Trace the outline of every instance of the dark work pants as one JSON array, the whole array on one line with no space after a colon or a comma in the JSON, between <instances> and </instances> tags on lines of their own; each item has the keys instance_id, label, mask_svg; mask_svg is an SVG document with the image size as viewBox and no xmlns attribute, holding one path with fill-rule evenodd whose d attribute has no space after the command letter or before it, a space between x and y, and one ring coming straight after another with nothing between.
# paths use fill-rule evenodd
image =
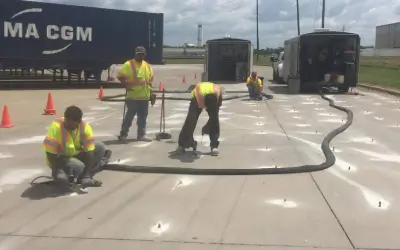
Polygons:
<instances>
[{"instance_id":1,"label":"dark work pants","mask_svg":"<svg viewBox=\"0 0 400 250\"><path fill-rule=\"evenodd\" d=\"M124 118L123 123L121 129L120 135L125 136L129 135L128 134L134 118L136 114L137 116L137 137L140 138L145 136L146 132L146 127L149 105L149 101L147 100L139 100L127 99L126 104L127 109Z\"/></svg>"},{"instance_id":2,"label":"dark work pants","mask_svg":"<svg viewBox=\"0 0 400 250\"><path fill-rule=\"evenodd\" d=\"M217 99L216 95L205 96L205 104L207 108L206 110L209 116L208 122L206 124L202 129L206 134L209 134L211 148L218 148L219 144L218 140L220 135L219 114L219 108L222 104L222 97L219 98L219 103L217 103ZM189 108L187 116L184 124L180 133L178 142L180 147L187 148L192 147L194 142L195 141L193 137L194 133L197 123L199 117L202 111L198 106L196 99L192 98Z\"/></svg>"}]
</instances>

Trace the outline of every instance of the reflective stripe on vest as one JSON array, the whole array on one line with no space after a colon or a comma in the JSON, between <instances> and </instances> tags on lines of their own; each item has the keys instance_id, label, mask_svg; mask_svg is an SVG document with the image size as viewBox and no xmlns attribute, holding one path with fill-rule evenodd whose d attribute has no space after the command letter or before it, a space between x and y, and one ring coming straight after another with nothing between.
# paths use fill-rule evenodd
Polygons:
<instances>
[{"instance_id":1,"label":"reflective stripe on vest","mask_svg":"<svg viewBox=\"0 0 400 250\"><path fill-rule=\"evenodd\" d=\"M61 118L54 121L59 124L60 128L61 140L60 142L54 140L46 137L44 141L45 144L56 150L58 154L64 154L65 156L65 150L67 147L68 138L68 134L69 134L65 127L64 120L64 118ZM81 122L79 131L80 137L80 148L84 147L88 147L89 145L94 143L94 137L85 138L85 128L86 124L85 122Z\"/></svg>"},{"instance_id":2,"label":"reflective stripe on vest","mask_svg":"<svg viewBox=\"0 0 400 250\"><path fill-rule=\"evenodd\" d=\"M132 81L134 86L136 86L145 87L147 84L146 79L144 80L139 80L138 81L137 76L136 68L133 61L134 60L129 61L129 64L131 68L132 72L133 81ZM150 70L147 63L143 61L142 63L144 63L146 68L149 72L150 74ZM145 76L146 78L146 75Z\"/></svg>"},{"instance_id":3,"label":"reflective stripe on vest","mask_svg":"<svg viewBox=\"0 0 400 250\"><path fill-rule=\"evenodd\" d=\"M198 104L198 108L205 108L204 97L203 93L201 91L201 84L198 84L196 87L195 96ZM213 93L208 93L211 94L216 94L217 98L217 104L219 101L220 94L220 90L219 86L218 86L214 84L213 87Z\"/></svg>"}]
</instances>

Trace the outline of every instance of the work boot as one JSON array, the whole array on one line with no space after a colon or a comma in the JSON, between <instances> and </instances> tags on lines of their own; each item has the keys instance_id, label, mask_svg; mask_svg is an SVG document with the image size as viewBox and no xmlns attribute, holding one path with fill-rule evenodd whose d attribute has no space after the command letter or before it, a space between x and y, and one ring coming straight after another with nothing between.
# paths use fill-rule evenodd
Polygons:
<instances>
[{"instance_id":1,"label":"work boot","mask_svg":"<svg viewBox=\"0 0 400 250\"><path fill-rule=\"evenodd\" d=\"M181 146L177 146L179 147L174 151L174 154L184 154L185 152L185 148Z\"/></svg>"},{"instance_id":2,"label":"work boot","mask_svg":"<svg viewBox=\"0 0 400 250\"><path fill-rule=\"evenodd\" d=\"M211 155L214 156L218 156L219 152L217 148L211 148Z\"/></svg>"},{"instance_id":3,"label":"work boot","mask_svg":"<svg viewBox=\"0 0 400 250\"><path fill-rule=\"evenodd\" d=\"M118 136L118 139L123 142L126 142L127 138L127 135L122 135L122 134Z\"/></svg>"},{"instance_id":4,"label":"work boot","mask_svg":"<svg viewBox=\"0 0 400 250\"><path fill-rule=\"evenodd\" d=\"M101 187L102 185L102 181L93 179L93 178L88 177L85 177L81 178L78 182L78 184L80 184L84 187Z\"/></svg>"},{"instance_id":5,"label":"work boot","mask_svg":"<svg viewBox=\"0 0 400 250\"><path fill-rule=\"evenodd\" d=\"M136 139L139 141L146 142L150 142L153 140L151 139L150 139L145 136L141 136Z\"/></svg>"}]
</instances>

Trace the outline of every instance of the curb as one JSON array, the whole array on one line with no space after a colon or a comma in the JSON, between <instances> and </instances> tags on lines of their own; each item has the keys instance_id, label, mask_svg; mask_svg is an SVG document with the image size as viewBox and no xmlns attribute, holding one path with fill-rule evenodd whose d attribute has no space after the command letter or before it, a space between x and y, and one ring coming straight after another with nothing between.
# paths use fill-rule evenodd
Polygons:
<instances>
[{"instance_id":1,"label":"curb","mask_svg":"<svg viewBox=\"0 0 400 250\"><path fill-rule=\"evenodd\" d=\"M360 82L357 86L357 87L361 87L367 89L377 91L387 93L396 96L400 96L400 91L389 89L385 89L387 88L379 87L374 85L364 84L360 84Z\"/></svg>"}]
</instances>

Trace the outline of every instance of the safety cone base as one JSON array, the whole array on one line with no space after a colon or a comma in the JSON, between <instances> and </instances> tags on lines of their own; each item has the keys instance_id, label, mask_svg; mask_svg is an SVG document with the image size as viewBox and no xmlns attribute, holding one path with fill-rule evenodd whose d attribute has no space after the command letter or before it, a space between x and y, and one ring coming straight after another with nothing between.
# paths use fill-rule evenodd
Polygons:
<instances>
[{"instance_id":1,"label":"safety cone base","mask_svg":"<svg viewBox=\"0 0 400 250\"><path fill-rule=\"evenodd\" d=\"M0 128L10 128L15 126L12 124L7 124L5 125L0 125Z\"/></svg>"},{"instance_id":2,"label":"safety cone base","mask_svg":"<svg viewBox=\"0 0 400 250\"><path fill-rule=\"evenodd\" d=\"M41 115L55 115L56 114L56 110L47 110L45 109L43 114Z\"/></svg>"}]
</instances>

